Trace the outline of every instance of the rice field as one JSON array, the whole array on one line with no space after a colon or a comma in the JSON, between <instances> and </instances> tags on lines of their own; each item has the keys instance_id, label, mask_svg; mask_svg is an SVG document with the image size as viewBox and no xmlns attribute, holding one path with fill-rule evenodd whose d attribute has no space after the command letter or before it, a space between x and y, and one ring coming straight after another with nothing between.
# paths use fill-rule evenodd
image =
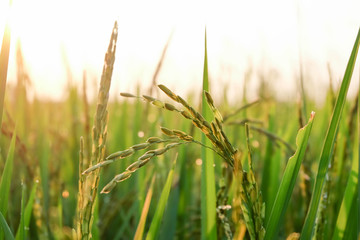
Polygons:
<instances>
[{"instance_id":1,"label":"rice field","mask_svg":"<svg viewBox=\"0 0 360 240\"><path fill-rule=\"evenodd\" d=\"M10 33L5 34L0 56L1 103L2 120L0 143L0 239L359 239L359 132L359 89L356 98L346 97L356 61L360 40L360 31L353 46L348 46L350 54L340 88L333 88L330 75L326 99L320 107L301 87L301 100L283 102L276 99L274 90L264 83L258 90L258 100L248 100L245 93L241 101L233 103L224 92L222 99L214 99L211 92L222 87L209 80L206 37L204 43L205 50L202 88L182 97L155 79L151 90L139 88L136 93L118 93L123 97L118 101L108 100L116 52L117 28L115 24L105 56L103 69L95 98L91 99L86 94L89 83L84 74L83 86L69 85L66 96L61 102L34 98L33 102L27 99L27 86L28 76L21 60L19 60L17 85L5 87Z\"/></svg>"}]
</instances>

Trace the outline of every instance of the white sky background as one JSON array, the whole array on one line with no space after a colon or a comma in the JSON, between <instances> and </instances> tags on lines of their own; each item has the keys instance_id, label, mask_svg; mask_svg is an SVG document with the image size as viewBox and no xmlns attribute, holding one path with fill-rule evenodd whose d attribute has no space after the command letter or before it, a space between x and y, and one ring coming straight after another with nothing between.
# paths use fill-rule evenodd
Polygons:
<instances>
[{"instance_id":1,"label":"white sky background","mask_svg":"<svg viewBox=\"0 0 360 240\"><path fill-rule=\"evenodd\" d=\"M0 35L2 40L5 19L12 12L12 34L8 81L15 82L16 72L15 48L17 39L20 39L27 69L33 83L32 87L37 95L58 99L66 96L66 86L68 82L62 49L66 51L66 58L70 66L74 82L81 84L84 69L89 81L100 79L104 58L114 21L118 20L119 30L116 58L111 91L113 96L119 96L119 92L135 92L136 83L141 83L143 94L147 90L164 46L173 30L174 31L158 81L183 94L188 90L200 90L202 81L205 25L207 30L209 70L212 91L218 97L226 84L229 88L229 98L238 99L242 98L242 89L245 72L250 68L253 72L249 95L254 97L257 87L259 74L265 74L280 98L286 100L297 96L299 68L299 51L302 58L306 89L311 96L318 100L322 100L329 84L327 62L331 66L333 77L337 85L342 78L360 25L360 0L336 1L299 1L274 0L240 1L127 1L105 0L101 1L69 0L58 1L32 0L14 0L12 11L8 9L6 0L0 0ZM358 90L359 74L359 58L350 89L352 96Z\"/></svg>"}]
</instances>

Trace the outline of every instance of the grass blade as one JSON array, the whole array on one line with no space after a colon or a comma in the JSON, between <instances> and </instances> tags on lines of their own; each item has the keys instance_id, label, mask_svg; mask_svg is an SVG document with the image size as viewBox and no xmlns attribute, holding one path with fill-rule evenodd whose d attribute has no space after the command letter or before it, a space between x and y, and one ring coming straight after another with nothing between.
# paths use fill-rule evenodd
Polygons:
<instances>
[{"instance_id":1,"label":"grass blade","mask_svg":"<svg viewBox=\"0 0 360 240\"><path fill-rule=\"evenodd\" d=\"M13 134L9 148L7 157L3 173L1 178L0 187L0 212L4 215L2 216L6 216L8 206L9 196L11 181L13 170L13 163L15 146L16 138L16 129Z\"/></svg>"},{"instance_id":2,"label":"grass blade","mask_svg":"<svg viewBox=\"0 0 360 240\"><path fill-rule=\"evenodd\" d=\"M201 239L217 239L216 224L216 200L215 185L214 168L213 166L214 162L211 151L203 147L201 150L202 165L201 178ZM205 54L204 61L203 84L203 91L209 92L208 65L207 62L207 49L206 30L205 32ZM205 119L209 120L211 113L210 109L205 103L207 102L204 94L203 96L202 101L202 114ZM206 136L202 134L202 144L209 145Z\"/></svg>"},{"instance_id":3,"label":"grass blade","mask_svg":"<svg viewBox=\"0 0 360 240\"><path fill-rule=\"evenodd\" d=\"M26 229L29 229L29 227L32 211L34 201L38 182L35 182L35 183L32 188L29 198L29 199L23 212L22 213L24 220L24 228L25 230L24 235L26 240ZM19 228L16 234L16 240L22 239L19 232L20 230Z\"/></svg>"},{"instance_id":4,"label":"grass blade","mask_svg":"<svg viewBox=\"0 0 360 240\"><path fill-rule=\"evenodd\" d=\"M153 219L148 233L146 237L146 240L156 239L159 233L160 226L168 199L170 192L174 173L174 169L176 164L177 155L174 161L173 165L169 173L165 184L162 191Z\"/></svg>"},{"instance_id":5,"label":"grass blade","mask_svg":"<svg viewBox=\"0 0 360 240\"><path fill-rule=\"evenodd\" d=\"M356 201L357 196L358 172L359 163L358 156L359 158L358 152L359 148L358 147L358 138L356 138L354 146L354 152L351 170L348 179L346 186L344 196L341 205L337 220L335 229L332 240L344 239L344 233L347 227L350 222L355 222L356 227L358 219L355 218L351 219L351 215L352 207Z\"/></svg>"},{"instance_id":6,"label":"grass blade","mask_svg":"<svg viewBox=\"0 0 360 240\"><path fill-rule=\"evenodd\" d=\"M22 190L21 207L21 214L19 227L18 232L19 233L15 235L18 236L19 236L18 239L25 240L25 228L24 219L25 201L25 197L26 187L24 183L22 183Z\"/></svg>"},{"instance_id":7,"label":"grass blade","mask_svg":"<svg viewBox=\"0 0 360 240\"><path fill-rule=\"evenodd\" d=\"M2 213L0 211L0 221L5 237L6 240L14 240L14 237L4 217Z\"/></svg>"},{"instance_id":8,"label":"grass blade","mask_svg":"<svg viewBox=\"0 0 360 240\"><path fill-rule=\"evenodd\" d=\"M265 239L275 239L279 229L279 225L285 213L292 194L297 177L300 169L301 163L307 148L308 140L311 130L315 113L312 113L308 124L299 130L296 140L297 145L297 149L295 153L289 160L286 167L273 207L271 211L270 217L267 223L266 230Z\"/></svg>"},{"instance_id":9,"label":"grass blade","mask_svg":"<svg viewBox=\"0 0 360 240\"><path fill-rule=\"evenodd\" d=\"M261 190L265 204L266 208L265 209L265 226L268 222L273 204L276 198L277 191L279 187L281 179L279 176L281 176L281 153L279 149L275 148L275 143L276 145L275 139L268 138L265 149L264 162L264 167L261 185ZM268 128L267 131L274 132L276 124L275 117L275 110L273 107L269 116Z\"/></svg>"},{"instance_id":10,"label":"grass blade","mask_svg":"<svg viewBox=\"0 0 360 240\"><path fill-rule=\"evenodd\" d=\"M135 233L134 240L139 240L143 239L143 235L145 226L146 220L148 213L151 201L153 190L155 175L152 179L149 189L147 193L142 211L139 223L137 229Z\"/></svg>"},{"instance_id":11,"label":"grass blade","mask_svg":"<svg viewBox=\"0 0 360 240\"><path fill-rule=\"evenodd\" d=\"M180 167L181 165L180 172L179 181L180 193L178 207L178 220L177 229L185 229L190 219L188 218L192 215L189 215L189 206L192 206L195 200L193 196L194 182L195 169L187 162L189 154L186 147L182 146L179 151ZM192 230L186 231L179 231L178 238L182 239L186 238L186 234Z\"/></svg>"},{"instance_id":12,"label":"grass blade","mask_svg":"<svg viewBox=\"0 0 360 240\"><path fill-rule=\"evenodd\" d=\"M321 155L318 168L317 176L315 181L315 185L313 189L312 197L310 202L310 206L308 210L304 225L302 230L300 239L309 239L311 238L314 227L315 220L320 200L322 190L327 172L330 159L331 159L332 151L343 108L346 100L347 93L351 79L356 59L360 41L360 28L349 60L341 86L339 94L335 106L331 120L326 136Z\"/></svg>"},{"instance_id":13,"label":"grass blade","mask_svg":"<svg viewBox=\"0 0 360 240\"><path fill-rule=\"evenodd\" d=\"M358 119L357 123L358 123L358 160L358 187L357 192L358 190L357 205L358 206L357 219L358 223L357 228L357 233L358 239L360 236L360 82L359 80L358 104L357 115Z\"/></svg>"}]
</instances>

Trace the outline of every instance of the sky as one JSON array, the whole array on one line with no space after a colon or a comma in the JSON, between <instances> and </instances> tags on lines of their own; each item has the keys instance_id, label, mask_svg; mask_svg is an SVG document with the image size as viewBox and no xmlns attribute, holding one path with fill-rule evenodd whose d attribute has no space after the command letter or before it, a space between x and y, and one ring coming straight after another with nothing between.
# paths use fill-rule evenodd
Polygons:
<instances>
[{"instance_id":1,"label":"sky","mask_svg":"<svg viewBox=\"0 0 360 240\"><path fill-rule=\"evenodd\" d=\"M255 98L260 76L264 76L279 98L284 100L297 98L298 92L299 66L301 61L304 74L306 91L316 100L322 100L329 84L328 64L336 87L340 84L360 25L360 0L332 1L319 0L289 1L284 0L226 1L142 1L104 0L100 1L84 0L13 0L13 7L8 9L8 1L0 0L0 35L2 39L6 19L10 19L12 35L8 79L9 84L16 82L16 47L20 41L26 67L32 82L30 88L34 94L47 98L60 99L66 96L66 87L69 82L67 67L71 70L73 84L81 84L85 70L89 86L94 86L100 78L105 54L115 19L119 25L116 58L112 82L111 95L115 98L119 97L119 92L134 92L139 83L145 93L150 85L155 69L165 45L171 37L158 81L179 93L184 94L189 91L200 91L202 80L204 53L204 39L206 26L209 69L211 84L211 90L216 97L221 97L223 87L228 87L228 96L232 99L241 99L245 73L251 71L251 76L247 94L249 98ZM358 88L360 70L358 61L349 93L354 95Z\"/></svg>"}]
</instances>

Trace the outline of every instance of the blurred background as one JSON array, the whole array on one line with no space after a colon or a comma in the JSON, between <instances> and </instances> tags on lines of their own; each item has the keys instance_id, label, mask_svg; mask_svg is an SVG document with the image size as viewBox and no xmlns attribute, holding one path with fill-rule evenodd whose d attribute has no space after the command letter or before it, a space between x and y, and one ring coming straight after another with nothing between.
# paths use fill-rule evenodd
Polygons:
<instances>
[{"instance_id":1,"label":"blurred background","mask_svg":"<svg viewBox=\"0 0 360 240\"><path fill-rule=\"evenodd\" d=\"M114 21L118 20L119 32L115 66L111 92L113 97L118 97L121 91L134 92L138 83L145 88L149 87L159 60L167 44L167 48L157 80L181 94L189 90L201 89L205 25L207 31L209 72L215 97L222 94L224 86L228 88L229 99L241 99L245 75L249 80L247 96L254 97L263 78L275 91L280 100L294 99L298 95L300 72L302 72L307 93L318 102L324 101L326 90L329 85L329 68L333 79L335 89L342 78L360 23L360 0L340 1L287 1L283 0L271 1L260 0L254 1L180 1L90 1L80 0L76 1L14 0L12 9L9 9L7 0L0 0L0 33L2 37L6 19L10 19L12 33L8 80L10 84L16 82L16 49L20 47L24 60L24 65L29 75L28 89L30 98L34 95L52 99L62 99L67 95L66 90L68 85L82 82L84 70L91 86L96 86L101 74L104 56L107 47ZM359 79L359 65L358 63L350 89L350 96L354 96ZM89 94L95 91L89 87Z\"/></svg>"}]
</instances>

